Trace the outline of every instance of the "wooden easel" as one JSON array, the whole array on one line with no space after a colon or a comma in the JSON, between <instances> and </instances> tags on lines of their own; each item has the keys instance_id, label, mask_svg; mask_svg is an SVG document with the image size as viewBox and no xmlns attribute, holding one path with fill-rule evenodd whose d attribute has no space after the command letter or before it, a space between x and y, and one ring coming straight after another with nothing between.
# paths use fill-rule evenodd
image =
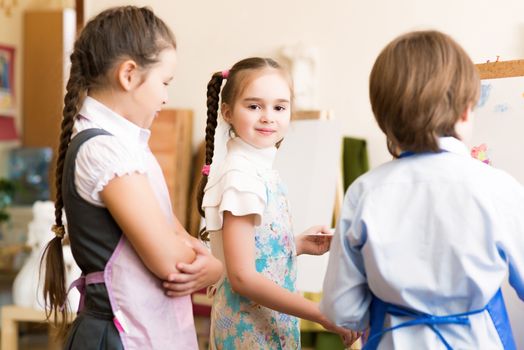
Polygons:
<instances>
[{"instance_id":1,"label":"wooden easel","mask_svg":"<svg viewBox=\"0 0 524 350\"><path fill-rule=\"evenodd\" d=\"M480 79L492 79L514 77L520 76L524 76L524 60L513 60L511 61L502 61L490 62L476 65L480 75Z\"/></svg>"},{"instance_id":2,"label":"wooden easel","mask_svg":"<svg viewBox=\"0 0 524 350\"><path fill-rule=\"evenodd\" d=\"M473 137L478 137L478 141L487 143L489 157L493 160L493 166L509 172L523 184L522 170L515 164L520 164L518 152L522 147L521 137L524 124L521 120L523 111L522 106L524 88L522 85L524 81L524 59L520 60L500 61L480 64L476 65L481 79L483 80L482 85L491 91L483 107L479 107L474 113L474 130ZM519 349L524 347L524 328L523 324L524 306L507 282L503 282L502 289L516 345ZM480 137L476 132L475 127L484 122ZM486 118L487 114L481 114L483 111L489 113L489 125ZM492 105L506 108L494 109ZM506 87L507 91L501 88Z\"/></svg>"}]
</instances>

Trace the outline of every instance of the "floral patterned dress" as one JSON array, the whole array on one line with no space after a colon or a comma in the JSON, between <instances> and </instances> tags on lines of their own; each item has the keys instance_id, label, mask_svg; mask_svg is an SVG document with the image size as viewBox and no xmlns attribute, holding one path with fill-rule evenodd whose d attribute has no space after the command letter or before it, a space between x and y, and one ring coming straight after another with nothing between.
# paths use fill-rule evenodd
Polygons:
<instances>
[{"instance_id":1,"label":"floral patterned dress","mask_svg":"<svg viewBox=\"0 0 524 350\"><path fill-rule=\"evenodd\" d=\"M278 312L262 306L234 292L226 276L217 286L212 311L211 340L213 349L247 349L251 350L266 349L300 349L300 344L298 318ZM296 269L296 251L285 187L276 171L271 169L267 169L258 175L263 179L266 188L267 204L262 217L261 225L255 228L256 267L257 271L280 286L295 293Z\"/></svg>"}]
</instances>

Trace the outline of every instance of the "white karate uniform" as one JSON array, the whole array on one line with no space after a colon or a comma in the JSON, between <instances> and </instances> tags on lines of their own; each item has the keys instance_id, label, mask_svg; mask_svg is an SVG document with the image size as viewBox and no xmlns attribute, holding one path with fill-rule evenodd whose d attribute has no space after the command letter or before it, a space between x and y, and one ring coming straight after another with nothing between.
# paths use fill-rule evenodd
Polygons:
<instances>
[{"instance_id":1,"label":"white karate uniform","mask_svg":"<svg viewBox=\"0 0 524 350\"><path fill-rule=\"evenodd\" d=\"M360 331L369 326L370 318L369 308L373 295L386 302L433 315L446 316L484 308L497 292L509 272L510 281L520 298L524 301L524 188L514 179L506 173L472 158L466 146L460 141L451 137L444 137L439 140L442 152L416 154L391 161L361 176L348 189L332 243L328 269L325 278L321 310L338 325ZM499 349L504 348L489 311L485 311L469 316L469 325L445 324L435 326L453 349ZM378 349L445 349L444 343L429 326L423 324L396 329L383 334ZM397 325L411 319L387 314L384 321L384 328Z\"/></svg>"}]
</instances>

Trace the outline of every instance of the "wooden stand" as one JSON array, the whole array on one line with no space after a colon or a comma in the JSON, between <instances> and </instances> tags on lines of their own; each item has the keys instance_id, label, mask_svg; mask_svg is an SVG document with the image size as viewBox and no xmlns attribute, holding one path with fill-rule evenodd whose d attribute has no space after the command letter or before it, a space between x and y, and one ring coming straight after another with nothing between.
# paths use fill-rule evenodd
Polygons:
<instances>
[{"instance_id":1,"label":"wooden stand","mask_svg":"<svg viewBox=\"0 0 524 350\"><path fill-rule=\"evenodd\" d=\"M12 350L18 350L18 337L19 323L26 322L47 323L46 317L44 311L12 305L2 306L2 317L1 340L1 349ZM54 341L53 331L51 326L49 326L49 338L48 349L61 349L61 344Z\"/></svg>"},{"instance_id":2,"label":"wooden stand","mask_svg":"<svg viewBox=\"0 0 524 350\"><path fill-rule=\"evenodd\" d=\"M504 61L492 62L481 64L476 65L481 79L495 79L522 76L524 75L524 60L515 60L511 61Z\"/></svg>"},{"instance_id":3,"label":"wooden stand","mask_svg":"<svg viewBox=\"0 0 524 350\"><path fill-rule=\"evenodd\" d=\"M155 119L151 127L151 137L149 143L151 150L157 159L162 169L168 188L170 195L174 213L182 225L187 229L188 199L190 184L190 180L192 156L192 144L193 114L192 110L176 109L163 109Z\"/></svg>"}]
</instances>

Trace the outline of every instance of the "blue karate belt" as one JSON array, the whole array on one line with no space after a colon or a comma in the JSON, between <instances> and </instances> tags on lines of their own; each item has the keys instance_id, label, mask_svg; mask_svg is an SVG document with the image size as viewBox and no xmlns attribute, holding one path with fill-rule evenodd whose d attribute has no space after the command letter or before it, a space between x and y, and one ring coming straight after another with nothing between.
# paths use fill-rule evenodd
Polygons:
<instances>
[{"instance_id":1,"label":"blue karate belt","mask_svg":"<svg viewBox=\"0 0 524 350\"><path fill-rule=\"evenodd\" d=\"M436 326L444 324L448 325L453 324L464 326L470 326L469 316L483 312L487 310L490 314L505 350L506 349L516 349L504 303L500 289L485 307L471 311L452 315L438 316L433 315L385 302L375 296L373 298L370 311L371 321L370 335L363 349L364 350L372 350L377 348L382 336L386 333L401 328L421 325L429 327L438 337L445 346L447 350L454 350ZM408 317L413 319L401 323L395 326L383 329L384 320L386 314L403 317Z\"/></svg>"}]
</instances>

